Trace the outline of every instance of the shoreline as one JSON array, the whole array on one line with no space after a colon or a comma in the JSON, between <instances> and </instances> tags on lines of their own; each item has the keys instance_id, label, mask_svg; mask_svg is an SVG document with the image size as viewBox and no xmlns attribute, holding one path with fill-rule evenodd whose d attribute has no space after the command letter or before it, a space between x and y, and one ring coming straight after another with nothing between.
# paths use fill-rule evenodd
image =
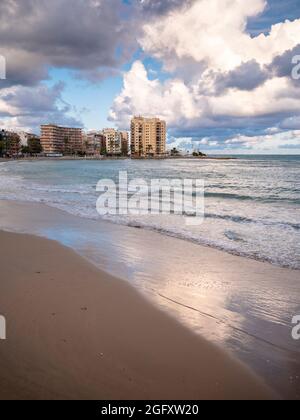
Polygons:
<instances>
[{"instance_id":1,"label":"shoreline","mask_svg":"<svg viewBox=\"0 0 300 420\"><path fill-rule=\"evenodd\" d=\"M0 202L6 202L37 205L37 206L41 205L54 210L60 211L71 216L84 220L89 220L95 222L103 222L113 226L120 226L142 231L155 233L159 235L181 241L198 246L202 248L207 248L224 253L239 258L244 258L248 260L270 265L275 268L293 271L296 272L300 272L300 269L287 264L283 264L277 263L270 259L258 256L250 255L245 252L232 250L227 248L205 242L185 236L179 233L173 233L170 231L149 226L144 226L132 223L118 223L111 220L107 220L99 218L87 217L80 214L75 214L65 209L53 205L45 201L25 201L17 199L0 198Z\"/></svg>"},{"instance_id":2,"label":"shoreline","mask_svg":"<svg viewBox=\"0 0 300 420\"><path fill-rule=\"evenodd\" d=\"M105 222L80 218L42 204L0 201L0 230L27 233L55 240L71 248L103 271L128 282L136 288L153 304L169 314L195 333L229 352L261 377L284 398L300 399L300 385L298 380L300 371L299 344L291 339L291 319L300 309L300 293L298 272L273 266L269 264L231 255L224 252L153 232ZM277 306L279 301L285 302L284 307ZM161 247L165 250L163 256L159 251Z\"/></svg>"},{"instance_id":3,"label":"shoreline","mask_svg":"<svg viewBox=\"0 0 300 420\"><path fill-rule=\"evenodd\" d=\"M139 157L109 156L110 157L100 156L88 156L84 157L76 156L64 156L62 157L31 157L9 158L0 158L0 162L8 162L27 161L31 162L40 161L84 161L96 161L119 160L139 160L143 161L164 160L205 160L218 160L223 161L232 160L236 160L239 158L230 156L226 157L222 156L223 157L208 156L204 157L184 156L162 157L147 158Z\"/></svg>"},{"instance_id":4,"label":"shoreline","mask_svg":"<svg viewBox=\"0 0 300 420\"><path fill-rule=\"evenodd\" d=\"M236 361L220 349L194 334L167 315L154 307L129 285L97 269L73 251L55 242L29 235L0 232L2 277L0 299L1 314L6 315L8 340L0 342L0 399L148 399L262 399L275 397L264 384L241 363Z\"/></svg>"}]
</instances>

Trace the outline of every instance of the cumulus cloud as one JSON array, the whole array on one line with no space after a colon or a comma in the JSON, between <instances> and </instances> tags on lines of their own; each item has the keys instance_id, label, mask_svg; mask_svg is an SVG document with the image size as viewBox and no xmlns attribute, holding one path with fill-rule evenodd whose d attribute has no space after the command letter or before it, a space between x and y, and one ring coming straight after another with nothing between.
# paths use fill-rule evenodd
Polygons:
<instances>
[{"instance_id":1,"label":"cumulus cloud","mask_svg":"<svg viewBox=\"0 0 300 420\"><path fill-rule=\"evenodd\" d=\"M260 66L254 59L245 63L243 63L237 68L226 73L221 73L217 75L215 82L217 91L219 90L223 91L229 88L236 88L240 90L252 90L263 84L269 77L269 74L266 69Z\"/></svg>"},{"instance_id":2,"label":"cumulus cloud","mask_svg":"<svg viewBox=\"0 0 300 420\"><path fill-rule=\"evenodd\" d=\"M6 58L7 66L7 81L1 84L0 88L16 85L23 85L32 86L43 80L47 79L49 67L73 69L77 77L92 81L98 81L117 74L121 64L130 59L131 55L137 47L136 37L140 34L141 25L145 20L157 14L161 16L183 4L182 0L133 0L128 6L121 0L3 0L0 4L0 54Z\"/></svg>"},{"instance_id":3,"label":"cumulus cloud","mask_svg":"<svg viewBox=\"0 0 300 420\"><path fill-rule=\"evenodd\" d=\"M203 138L199 140L192 137L182 138L181 137L177 138L169 138L168 147L170 150L174 148L178 150L191 152L194 151L205 151L213 149L218 150L223 148L223 145L218 140L214 140L210 138Z\"/></svg>"},{"instance_id":4,"label":"cumulus cloud","mask_svg":"<svg viewBox=\"0 0 300 420\"><path fill-rule=\"evenodd\" d=\"M124 128L129 126L130 117L134 114L158 115L166 119L172 136L197 139L201 136L208 137L220 134L219 142L224 143L232 133L244 132L248 135L274 127L279 131L297 129L300 112L300 84L294 84L291 75L292 68L291 55L297 53L299 45L300 19L278 23L272 26L269 32L251 36L247 30L248 20L257 16L263 12L267 4L266 0L255 0L248 2L241 0L195 0L171 9L160 17L151 20L143 26L143 33L139 41L144 52L160 61L169 75L168 80L151 79L141 61L135 62L130 70L124 74L124 88L115 100L109 118ZM216 146L215 139L211 139L211 146Z\"/></svg>"},{"instance_id":5,"label":"cumulus cloud","mask_svg":"<svg viewBox=\"0 0 300 420\"><path fill-rule=\"evenodd\" d=\"M142 62L138 61L133 64L131 69L124 77L124 87L121 93L116 99L109 117L123 127L128 127L131 116L135 114L158 115L166 119L173 134L183 129L199 129L208 128L215 129L219 127L240 127L247 124L247 119L253 119L258 127L261 123L263 129L268 128L269 124L273 126L278 119L282 119L298 113L300 109L300 86L296 89L287 78L277 78L269 79L265 83L250 91L231 88L219 95L199 93L197 86L185 84L181 79L171 79L164 82L149 79L147 72Z\"/></svg>"},{"instance_id":6,"label":"cumulus cloud","mask_svg":"<svg viewBox=\"0 0 300 420\"><path fill-rule=\"evenodd\" d=\"M281 55L276 56L273 60L269 67L269 70L274 73L279 77L290 77L291 75L291 64L294 56L300 56L300 38L298 41L298 45L297 45L292 49L286 51Z\"/></svg>"},{"instance_id":7,"label":"cumulus cloud","mask_svg":"<svg viewBox=\"0 0 300 420\"><path fill-rule=\"evenodd\" d=\"M157 15L161 17L171 11L181 7L183 2L178 0L133 0L127 3L122 0L5 0L0 2L0 55L5 56L7 67L7 79L0 84L0 92L5 89L19 87L12 90L15 95L21 95L22 87L31 87L32 91L27 90L28 95L42 96L38 100L43 103L46 89L39 84L49 78L49 69L53 68L70 69L74 78L96 82L101 81L109 77L120 75L120 66L131 58L132 53L138 48L136 38L142 34L142 26L143 22L153 18ZM33 116L25 115L21 104L18 110L14 106L14 113L19 113L19 117L11 116L9 122L2 120L2 125L17 123L18 127L22 118L23 125L28 126L32 123ZM45 114L45 122L56 116L58 121L73 121L67 115L69 110L64 107L59 115L52 107L49 111L49 115ZM12 105L8 102L6 90L2 95L1 101L7 101L6 108L11 110ZM34 123L35 128L40 119L41 113ZM62 91L56 99L61 102ZM52 96L52 91L48 90L47 96ZM30 111L31 104L27 104ZM2 113L2 119L6 111Z\"/></svg>"},{"instance_id":8,"label":"cumulus cloud","mask_svg":"<svg viewBox=\"0 0 300 420\"><path fill-rule=\"evenodd\" d=\"M171 136L182 138L187 142L198 141L200 146L210 148L222 147L226 141L241 136L261 139L266 135L273 136L299 129L300 107L300 83L291 79L291 58L300 53L300 19L288 20L280 19L283 6L276 6L276 18L271 16L274 23L261 31L248 31L255 21L263 19L263 13L274 0L189 0L71 0L5 0L0 3L0 54L6 57L8 79L0 83L0 119L5 124L27 127L37 127L40 122L53 121L78 125L80 121L74 109L63 101L63 85L59 84L50 89L42 84L49 76L49 68L69 68L75 78L97 82L113 75L119 75L123 63L131 60L132 53L139 48L138 58L124 74L124 87L114 101L109 118L121 128L128 129L131 116L135 114L158 115L167 120ZM156 74L147 70L143 61L145 57L158 60L166 74L161 78L160 71Z\"/></svg>"},{"instance_id":9,"label":"cumulus cloud","mask_svg":"<svg viewBox=\"0 0 300 420\"><path fill-rule=\"evenodd\" d=\"M141 61L136 61L132 66L131 70L124 76L124 88L122 92L115 100L113 109L111 111L110 116L111 120L117 120L119 124L124 127L128 127L131 116L135 114L140 114L152 116L159 115L167 119L170 124L175 124L178 119L185 120L189 120L195 118L199 115L199 111L195 109L194 101L189 89L181 80L173 80L168 81L163 85L157 80L149 80L147 72Z\"/></svg>"},{"instance_id":10,"label":"cumulus cloud","mask_svg":"<svg viewBox=\"0 0 300 420\"><path fill-rule=\"evenodd\" d=\"M233 152L237 154L242 153L252 154L261 153L261 154L274 153L282 154L281 153L289 154L291 151L300 153L300 130L294 130L282 133L273 133L255 136L248 136L240 134L234 137L230 137L222 142L208 138L198 139L192 138L171 138L168 145L169 149L171 149L175 147L180 150L186 150L190 151L197 150L214 152L218 154L226 152Z\"/></svg>"},{"instance_id":11,"label":"cumulus cloud","mask_svg":"<svg viewBox=\"0 0 300 420\"><path fill-rule=\"evenodd\" d=\"M300 116L293 116L288 118L287 118L280 122L280 127L283 129L300 129Z\"/></svg>"},{"instance_id":12,"label":"cumulus cloud","mask_svg":"<svg viewBox=\"0 0 300 420\"><path fill-rule=\"evenodd\" d=\"M14 85L18 84L27 85L32 85L47 77L47 70L50 66L86 71L96 70L103 67L108 69L117 67L126 57L130 46L130 32L128 28L129 23L125 23L121 18L121 14L123 7L121 0L72 0L72 3L68 0L5 0L0 3L0 37L1 41L0 52L7 60L7 84ZM118 55L115 53L118 48Z\"/></svg>"},{"instance_id":13,"label":"cumulus cloud","mask_svg":"<svg viewBox=\"0 0 300 420\"><path fill-rule=\"evenodd\" d=\"M70 105L63 100L62 95L64 86L61 82L50 88L43 86L30 87L22 86L16 86L0 90L0 127L8 129L14 129L37 132L40 125L46 122L62 124L63 125L82 126L81 120L67 115L72 110Z\"/></svg>"},{"instance_id":14,"label":"cumulus cloud","mask_svg":"<svg viewBox=\"0 0 300 420\"><path fill-rule=\"evenodd\" d=\"M156 15L160 15L165 14L175 9L180 8L195 1L196 0L138 0L139 9L144 13L145 13L156 16Z\"/></svg>"},{"instance_id":15,"label":"cumulus cloud","mask_svg":"<svg viewBox=\"0 0 300 420\"><path fill-rule=\"evenodd\" d=\"M250 151L265 152L271 152L278 149L279 153L281 149L296 149L300 151L300 130L294 130L281 133L263 135L261 136L253 136L251 137L242 135L226 140L224 144L232 148L239 149L246 148Z\"/></svg>"},{"instance_id":16,"label":"cumulus cloud","mask_svg":"<svg viewBox=\"0 0 300 420\"><path fill-rule=\"evenodd\" d=\"M6 58L7 79L0 82L0 99L2 106L2 126L32 127L36 130L40 122L47 122L51 120L58 122L78 124L78 119L69 117L70 107L56 105L62 102L62 85L49 89L40 83L49 78L49 69L54 68L70 69L75 77L96 82L117 73L120 65L126 61L130 55L135 41L130 27L131 23L121 17L124 6L121 0L21 0L6 0L0 2L0 55ZM4 120L5 115L11 120Z\"/></svg>"},{"instance_id":17,"label":"cumulus cloud","mask_svg":"<svg viewBox=\"0 0 300 420\"><path fill-rule=\"evenodd\" d=\"M255 0L248 2L241 0L199 0L183 10L176 10L161 18L144 25L144 36L139 40L144 51L164 62L168 70L173 70L177 60L181 60L189 57L200 63L204 61L208 67L217 71L229 71L239 66L244 62L255 60L260 64L266 64L271 62L273 58L287 50L295 47L299 41L300 19L293 22L288 21L274 25L268 35L262 34L252 38L246 30L247 20L251 17L256 16L264 10L267 4L265 0Z\"/></svg>"}]
</instances>

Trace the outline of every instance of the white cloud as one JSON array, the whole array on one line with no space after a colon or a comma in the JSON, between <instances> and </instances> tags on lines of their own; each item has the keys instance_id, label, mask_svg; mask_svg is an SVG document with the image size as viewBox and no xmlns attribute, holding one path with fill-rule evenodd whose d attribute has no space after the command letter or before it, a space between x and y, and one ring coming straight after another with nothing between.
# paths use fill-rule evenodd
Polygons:
<instances>
[{"instance_id":1,"label":"white cloud","mask_svg":"<svg viewBox=\"0 0 300 420\"><path fill-rule=\"evenodd\" d=\"M250 150L254 150L256 152L271 152L278 151L278 153L282 153L282 150L296 150L300 151L300 130L293 130L293 131L257 136L250 137L241 135L227 140L225 142L229 149L233 147L240 147L241 149L246 148Z\"/></svg>"},{"instance_id":2,"label":"white cloud","mask_svg":"<svg viewBox=\"0 0 300 420\"><path fill-rule=\"evenodd\" d=\"M141 61L134 62L130 71L124 75L124 87L120 95L116 98L110 114L110 118L117 121L120 126L128 127L130 118L134 115L141 114L151 116L159 115L167 120L169 124L176 124L178 119L190 120L198 117L201 111L196 108L196 104L194 100L189 87L185 85L183 81L176 79L169 80L165 84L161 84L158 80L149 80L146 69Z\"/></svg>"},{"instance_id":3,"label":"white cloud","mask_svg":"<svg viewBox=\"0 0 300 420\"><path fill-rule=\"evenodd\" d=\"M253 38L246 31L246 27L248 18L256 16L264 10L267 4L266 0L253 0L249 2L242 0L197 0L191 6L184 9L171 11L168 15L144 25L144 36L140 39L140 43L145 52L163 61L168 70L175 70L177 60L191 58L199 63L205 61L207 68L217 71L229 71L250 60L254 59L261 64L270 63L274 57L299 44L300 19L293 22L288 21L273 26L269 35L262 34Z\"/></svg>"},{"instance_id":4,"label":"white cloud","mask_svg":"<svg viewBox=\"0 0 300 420\"><path fill-rule=\"evenodd\" d=\"M225 91L222 95L217 96L198 93L198 86L188 85L179 79L172 79L162 83L158 80L150 80L142 62L136 61L130 71L124 75L124 87L120 95L116 98L110 115L111 119L115 121L122 127L128 127L130 119L134 114L157 115L166 119L169 126L174 128L211 127L221 126L225 123L222 118L246 118L259 117L284 112L297 112L300 108L300 85L297 90L288 78L275 78L268 80L262 85L251 91L238 90L233 88Z\"/></svg>"},{"instance_id":5,"label":"white cloud","mask_svg":"<svg viewBox=\"0 0 300 420\"><path fill-rule=\"evenodd\" d=\"M289 130L293 128L292 123L297 122L300 111L300 85L296 85L287 75L280 77L273 73L271 64L275 58L296 47L300 42L300 19L277 24L272 27L269 34L261 34L253 38L247 32L247 20L260 14L265 8L267 3L263 0L255 0L248 2L241 0L195 0L150 21L143 26L144 32L139 41L145 53L161 61L165 69L172 73L167 81L151 80L142 62L137 60L128 72L124 74L124 86L122 92L116 98L109 118L124 128L129 126L129 119L135 114L156 115L166 119L172 134L181 137L183 133L193 133L194 141L198 130L207 133L202 137L209 137L208 129L211 129L211 136L215 137L215 129L233 129L242 131L249 126L260 128L262 134L268 129L283 131L282 121ZM206 145L212 147L220 146L213 137ZM248 147L253 139L240 144ZM258 141L265 142L265 137L258 137ZM271 138L278 134L273 130ZM184 140L189 146L190 140Z\"/></svg>"},{"instance_id":6,"label":"white cloud","mask_svg":"<svg viewBox=\"0 0 300 420\"><path fill-rule=\"evenodd\" d=\"M49 123L54 123L81 126L82 124L79 119L70 115L77 112L71 106L62 99L64 84L59 83L50 88L44 85L40 85L35 87L18 86L14 86L0 90L0 128L13 129L38 132L40 124Z\"/></svg>"},{"instance_id":7,"label":"white cloud","mask_svg":"<svg viewBox=\"0 0 300 420\"><path fill-rule=\"evenodd\" d=\"M196 150L218 154L226 153L231 154L266 154L270 153L289 154L300 153L300 129L282 133L276 133L258 136L251 136L239 135L229 138L222 143L218 141L205 138L198 140L192 138L173 138L169 141L168 148L171 149L175 147L179 150L187 150L191 151Z\"/></svg>"},{"instance_id":8,"label":"white cloud","mask_svg":"<svg viewBox=\"0 0 300 420\"><path fill-rule=\"evenodd\" d=\"M300 84L298 89L292 86L291 81L286 78L274 78L269 80L268 80L262 85L251 91L240 91L236 89L230 89L220 96L210 97L209 100L212 112L216 115L224 115L238 117L255 117L263 115L278 113L285 111L298 111L300 106Z\"/></svg>"},{"instance_id":9,"label":"white cloud","mask_svg":"<svg viewBox=\"0 0 300 420\"><path fill-rule=\"evenodd\" d=\"M121 63L129 58L136 43L131 25L131 19L121 19L121 15L124 5L121 0L50 0L0 0L0 54L7 58L7 73L6 86L20 85L33 86L48 78L48 67L54 67L75 70L79 76L94 80L101 80L109 74L114 73Z\"/></svg>"}]
</instances>

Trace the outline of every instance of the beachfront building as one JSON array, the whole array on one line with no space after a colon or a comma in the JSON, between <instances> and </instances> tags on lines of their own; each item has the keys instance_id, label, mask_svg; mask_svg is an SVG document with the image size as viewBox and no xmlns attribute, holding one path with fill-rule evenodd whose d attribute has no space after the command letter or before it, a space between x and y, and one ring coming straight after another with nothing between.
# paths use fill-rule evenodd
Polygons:
<instances>
[{"instance_id":1,"label":"beachfront building","mask_svg":"<svg viewBox=\"0 0 300 420\"><path fill-rule=\"evenodd\" d=\"M140 116L138 117L134 117L131 122L131 152L133 157L152 157L161 156L166 153L166 122L161 120L158 118L145 118Z\"/></svg>"},{"instance_id":2,"label":"beachfront building","mask_svg":"<svg viewBox=\"0 0 300 420\"><path fill-rule=\"evenodd\" d=\"M42 147L40 141L40 137L35 134L22 131L18 131L17 134L18 134L20 138L20 142L21 150L22 155L28 155L35 156L39 155L42 151Z\"/></svg>"},{"instance_id":3,"label":"beachfront building","mask_svg":"<svg viewBox=\"0 0 300 420\"><path fill-rule=\"evenodd\" d=\"M121 143L122 155L124 156L128 156L129 152L129 133L126 131L120 131L121 139Z\"/></svg>"},{"instance_id":4,"label":"beachfront building","mask_svg":"<svg viewBox=\"0 0 300 420\"><path fill-rule=\"evenodd\" d=\"M83 133L83 152L88 156L107 156L128 156L129 146L129 136L128 132L122 131L118 131L112 128L107 128L100 131L90 131L86 133Z\"/></svg>"},{"instance_id":5,"label":"beachfront building","mask_svg":"<svg viewBox=\"0 0 300 420\"><path fill-rule=\"evenodd\" d=\"M21 150L21 140L19 135L15 132L8 131L4 130L0 130L0 156L5 157L13 157L18 156Z\"/></svg>"},{"instance_id":6,"label":"beachfront building","mask_svg":"<svg viewBox=\"0 0 300 420\"><path fill-rule=\"evenodd\" d=\"M106 152L106 141L105 137L102 132L103 131L90 131L86 133L83 133L83 152L88 156L97 156L104 155Z\"/></svg>"},{"instance_id":7,"label":"beachfront building","mask_svg":"<svg viewBox=\"0 0 300 420\"><path fill-rule=\"evenodd\" d=\"M82 152L83 144L83 140L82 129L78 128L63 127L55 125L50 124L46 125L41 125L41 143L44 153L49 155L54 154L76 154Z\"/></svg>"},{"instance_id":8,"label":"beachfront building","mask_svg":"<svg viewBox=\"0 0 300 420\"><path fill-rule=\"evenodd\" d=\"M17 134L19 135L22 148L23 147L27 147L29 146L29 142L33 140L33 139L37 141L39 140L39 136L35 135L37 134L30 133L23 131L18 131Z\"/></svg>"},{"instance_id":9,"label":"beachfront building","mask_svg":"<svg viewBox=\"0 0 300 420\"><path fill-rule=\"evenodd\" d=\"M114 129L107 128L109 129L103 129L103 134L105 138L106 150L106 154L109 155L121 155L122 153L122 136L120 132Z\"/></svg>"}]
</instances>

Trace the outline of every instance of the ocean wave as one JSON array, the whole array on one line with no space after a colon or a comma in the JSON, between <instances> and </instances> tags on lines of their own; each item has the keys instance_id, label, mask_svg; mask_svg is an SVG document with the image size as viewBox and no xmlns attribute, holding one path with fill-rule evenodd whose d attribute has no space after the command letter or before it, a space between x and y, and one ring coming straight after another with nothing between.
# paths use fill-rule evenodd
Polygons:
<instances>
[{"instance_id":1,"label":"ocean wave","mask_svg":"<svg viewBox=\"0 0 300 420\"><path fill-rule=\"evenodd\" d=\"M91 195L91 193L95 191L94 188L89 187L85 187L81 189L73 189L63 188L47 187L29 186L25 186L24 189L32 191L34 191L42 193L47 193L66 194L70 194L87 195Z\"/></svg>"},{"instance_id":2,"label":"ocean wave","mask_svg":"<svg viewBox=\"0 0 300 420\"><path fill-rule=\"evenodd\" d=\"M17 201L23 201L39 203L64 211L74 216L97 221L100 220L133 228L143 229L160 233L161 234L188 241L200 245L207 246L228 252L233 255L245 257L269 263L283 267L300 270L300 263L298 259L293 259L285 260L276 253L269 255L257 251L249 250L243 250L242 247L237 247L238 244L247 243L247 240L238 233L232 230L224 230L224 237L228 239L227 243L216 240L206 237L198 236L192 232L189 232L172 227L167 227L160 223L154 223L132 220L127 217L112 216L100 217L96 210L94 202L89 204L79 206L76 202L72 203L61 200L50 199L45 199L41 198L15 195L11 195L5 199ZM228 220L228 217L218 216L218 218ZM296 227L299 231L300 226L296 223ZM280 224L273 223L279 228ZM247 219L238 217L239 220ZM286 223L288 226L293 224ZM0 198L5 198L0 195Z\"/></svg>"},{"instance_id":3,"label":"ocean wave","mask_svg":"<svg viewBox=\"0 0 300 420\"><path fill-rule=\"evenodd\" d=\"M278 258L278 256L268 256L256 251L245 251L219 242L212 239L200 237L196 237L188 233L172 229L168 229L164 227L156 225L146 225L142 223L132 222L126 222L120 219L113 222L119 224L139 229L143 229L155 232L168 236L179 239L188 241L198 245L205 246L227 252L232 255L253 259L257 261L269 263L278 266L295 270L300 270L300 264L299 260L286 260ZM232 237L237 238L237 234L232 232ZM246 242L245 240L237 241L238 242ZM107 220L108 222L112 222L112 220Z\"/></svg>"},{"instance_id":4,"label":"ocean wave","mask_svg":"<svg viewBox=\"0 0 300 420\"><path fill-rule=\"evenodd\" d=\"M208 198L218 198L228 200L251 201L256 201L264 203L273 203L282 202L299 205L300 203L300 199L298 198L291 198L278 195L274 196L276 195L271 196L271 195L263 197L259 196L242 195L233 193L206 192L208 191L205 192L205 197ZM192 194L195 196L196 194L197 193Z\"/></svg>"},{"instance_id":5,"label":"ocean wave","mask_svg":"<svg viewBox=\"0 0 300 420\"><path fill-rule=\"evenodd\" d=\"M261 220L249 218L243 216L233 215L223 215L211 213L205 213L205 218L217 219L230 221L236 223L244 223L261 224L267 226L279 226L283 227L292 228L296 230L300 230L300 225L299 223L295 223L279 221L275 221L260 219Z\"/></svg>"}]
</instances>

